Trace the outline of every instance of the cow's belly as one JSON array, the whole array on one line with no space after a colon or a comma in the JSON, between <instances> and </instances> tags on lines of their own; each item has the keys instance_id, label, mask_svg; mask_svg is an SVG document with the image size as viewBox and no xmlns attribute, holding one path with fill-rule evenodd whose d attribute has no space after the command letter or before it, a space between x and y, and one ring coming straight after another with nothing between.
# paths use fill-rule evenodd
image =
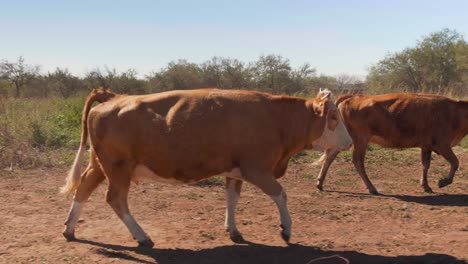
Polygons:
<instances>
[{"instance_id":1,"label":"cow's belly","mask_svg":"<svg viewBox=\"0 0 468 264\"><path fill-rule=\"evenodd\" d=\"M131 177L132 181L136 182L148 180L151 180L164 183L175 184L179 184L197 182L194 180L186 179L185 181L178 179L174 177L164 177L160 175L157 174L146 166L141 164L138 164L135 168Z\"/></svg>"},{"instance_id":2,"label":"cow's belly","mask_svg":"<svg viewBox=\"0 0 468 264\"><path fill-rule=\"evenodd\" d=\"M133 171L131 179L135 182L150 180L164 183L175 184L194 183L202 179L217 175L234 179L242 180L241 172L238 167L232 169L224 172L212 174L206 174L205 178L204 176L191 177L187 177L175 176L171 177L167 176L162 176L157 174L146 166L142 164L138 164Z\"/></svg>"},{"instance_id":3,"label":"cow's belly","mask_svg":"<svg viewBox=\"0 0 468 264\"><path fill-rule=\"evenodd\" d=\"M383 147L390 148L408 148L419 147L421 146L421 142L417 139L411 139L399 137L397 137L390 139L378 136L372 136L369 141L371 143L379 145Z\"/></svg>"}]
</instances>

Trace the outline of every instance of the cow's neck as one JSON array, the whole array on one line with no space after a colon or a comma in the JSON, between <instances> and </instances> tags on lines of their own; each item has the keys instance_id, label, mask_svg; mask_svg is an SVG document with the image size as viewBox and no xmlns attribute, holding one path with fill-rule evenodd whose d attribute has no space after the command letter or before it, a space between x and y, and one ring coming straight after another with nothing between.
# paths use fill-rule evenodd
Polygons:
<instances>
[{"instance_id":1,"label":"cow's neck","mask_svg":"<svg viewBox=\"0 0 468 264\"><path fill-rule=\"evenodd\" d=\"M291 97L293 98L283 98L275 103L275 114L282 125L278 128L281 130L281 135L285 149L291 155L299 151L304 149L310 139L310 131L314 129L315 113L306 103L306 99Z\"/></svg>"}]
</instances>

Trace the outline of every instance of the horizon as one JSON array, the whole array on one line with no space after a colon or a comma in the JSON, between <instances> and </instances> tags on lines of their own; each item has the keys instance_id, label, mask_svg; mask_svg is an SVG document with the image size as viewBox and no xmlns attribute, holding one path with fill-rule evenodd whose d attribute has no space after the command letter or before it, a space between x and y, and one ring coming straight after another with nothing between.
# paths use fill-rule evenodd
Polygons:
<instances>
[{"instance_id":1,"label":"horizon","mask_svg":"<svg viewBox=\"0 0 468 264\"><path fill-rule=\"evenodd\" d=\"M168 3L157 1L113 1L105 0L97 2L86 0L78 3L66 3L58 1L18 1L2 3L0 24L8 25L0 30L7 41L0 42L0 58L13 62L22 56L27 64L41 66L41 73L53 72L57 68L67 69L74 75L81 76L97 68L115 69L120 72L133 68L141 76L160 70L172 61L184 60L199 64L215 57L232 58L247 63L257 60L261 55L279 55L290 61L291 67L296 68L308 62L319 75L334 76L344 74L366 78L368 68L388 55L416 45L423 37L446 28L456 31L465 37L468 32L468 20L463 10L468 10L468 1L413 1L409 3L400 0L389 3L376 3L372 1L330 1L326 3L315 1L310 2L296 1L239 1L235 3L209 0L196 2L186 1L172 1Z\"/></svg>"}]
</instances>

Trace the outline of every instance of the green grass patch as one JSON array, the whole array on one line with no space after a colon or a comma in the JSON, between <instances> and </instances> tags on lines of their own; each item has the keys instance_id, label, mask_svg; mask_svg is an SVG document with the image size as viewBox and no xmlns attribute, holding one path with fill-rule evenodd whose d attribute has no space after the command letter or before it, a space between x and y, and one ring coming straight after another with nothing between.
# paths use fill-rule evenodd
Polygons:
<instances>
[{"instance_id":1,"label":"green grass patch","mask_svg":"<svg viewBox=\"0 0 468 264\"><path fill-rule=\"evenodd\" d=\"M306 174L301 175L302 178L312 180L316 178L317 177L311 174L306 173Z\"/></svg>"},{"instance_id":2,"label":"green grass patch","mask_svg":"<svg viewBox=\"0 0 468 264\"><path fill-rule=\"evenodd\" d=\"M0 101L0 168L13 167L28 168L68 163L78 147L80 138L81 128L81 114L84 102L84 98L71 98L67 99L51 98L46 99L36 98L29 98L17 99L9 98Z\"/></svg>"},{"instance_id":3,"label":"green grass patch","mask_svg":"<svg viewBox=\"0 0 468 264\"><path fill-rule=\"evenodd\" d=\"M462 139L458 145L459 146L465 150L465 151L468 150L468 137L466 137Z\"/></svg>"},{"instance_id":4,"label":"green grass patch","mask_svg":"<svg viewBox=\"0 0 468 264\"><path fill-rule=\"evenodd\" d=\"M295 154L290 160L291 163L299 164L304 163L311 163L319 159L322 154L322 152L315 151L309 150L304 150Z\"/></svg>"},{"instance_id":5,"label":"green grass patch","mask_svg":"<svg viewBox=\"0 0 468 264\"><path fill-rule=\"evenodd\" d=\"M399 164L405 166L412 165L420 162L420 148L397 149L389 148L384 148L380 146L371 144L368 147L365 160L366 164L379 164L387 162L391 162L395 164ZM348 162L352 162L352 150L348 150L340 153L338 157L342 161Z\"/></svg>"},{"instance_id":6,"label":"green grass patch","mask_svg":"<svg viewBox=\"0 0 468 264\"><path fill-rule=\"evenodd\" d=\"M216 176L205 179L204 179L195 183L194 185L201 187L205 187L220 186L224 186L225 182L225 181L224 177L220 176Z\"/></svg>"}]
</instances>

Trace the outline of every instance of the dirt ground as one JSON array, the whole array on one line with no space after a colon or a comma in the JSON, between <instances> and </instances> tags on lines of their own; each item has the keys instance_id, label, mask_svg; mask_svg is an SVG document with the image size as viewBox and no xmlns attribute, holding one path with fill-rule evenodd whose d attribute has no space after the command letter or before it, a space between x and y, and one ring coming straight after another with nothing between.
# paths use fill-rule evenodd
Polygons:
<instances>
[{"instance_id":1,"label":"dirt ground","mask_svg":"<svg viewBox=\"0 0 468 264\"><path fill-rule=\"evenodd\" d=\"M280 180L288 194L288 204L293 223L292 237L289 246L281 239L278 212L271 199L249 184L244 185L236 215L239 229L248 243L240 244L233 243L224 229L224 216L225 208L224 187L218 184L203 187L192 185L171 185L149 182L133 186L130 195L130 208L136 218L155 243L154 249L140 249L125 227L104 200L105 184L99 187L85 207L76 234L78 241L66 242L62 235L63 224L71 202L69 198L57 193L64 181L67 168L52 168L23 171L0 171L0 263L223 263L346 263L338 257L312 262L316 258L339 255L354 263L468 263L468 152L460 155L461 168L457 172L453 184L443 189L436 188L437 179L448 172L448 166L439 156L434 159L430 172L429 181L435 192L431 194L424 193L418 183L422 166L417 162L407 165L400 162L374 162L367 167L370 178L382 195L368 195L362 183L351 164L342 160L332 164L323 193L315 189L315 177L320 169L300 160L291 164L286 175Z\"/></svg>"}]
</instances>

